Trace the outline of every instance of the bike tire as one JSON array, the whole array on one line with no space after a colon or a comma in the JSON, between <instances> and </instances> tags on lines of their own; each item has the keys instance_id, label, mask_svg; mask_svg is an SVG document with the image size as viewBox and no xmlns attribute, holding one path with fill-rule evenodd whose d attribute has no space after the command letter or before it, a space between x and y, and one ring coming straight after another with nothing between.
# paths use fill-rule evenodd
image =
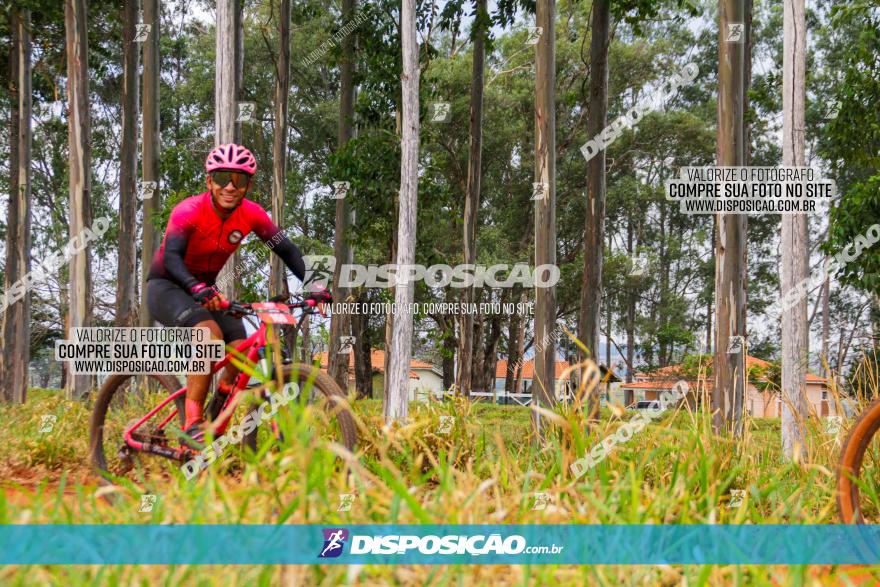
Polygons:
<instances>
[{"instance_id":1,"label":"bike tire","mask_svg":"<svg viewBox=\"0 0 880 587\"><path fill-rule=\"evenodd\" d=\"M123 438L105 438L106 419L112 402L117 393L124 393L125 387L130 380L140 376L115 374L107 378L98 392L93 409L90 425L90 458L93 469L103 483L112 482L110 478L113 474L108 468L106 447L123 443ZM154 374L147 376L150 380L159 384L169 395L182 387L175 376L166 374ZM182 395L175 399L174 403L178 410L177 415L181 429L184 425L185 415L184 409L185 400Z\"/></svg>"},{"instance_id":2,"label":"bike tire","mask_svg":"<svg viewBox=\"0 0 880 587\"><path fill-rule=\"evenodd\" d=\"M861 524L865 523L859 503L860 495L859 487L855 480L859 478L864 458L870 444L880 427L880 397L871 403L862 413L852 427L842 447L838 468L837 495L838 510L841 521L846 524Z\"/></svg>"},{"instance_id":3,"label":"bike tire","mask_svg":"<svg viewBox=\"0 0 880 587\"><path fill-rule=\"evenodd\" d=\"M349 451L354 451L356 447L358 438L354 416L350 409L346 400L346 395L333 378L315 366L300 363L283 366L283 382L296 382L302 390L307 382L312 379L312 390L317 390L328 402L328 408L338 424L341 437L341 442ZM257 429L244 436L243 441L246 446L255 452L257 447Z\"/></svg>"}]
</instances>

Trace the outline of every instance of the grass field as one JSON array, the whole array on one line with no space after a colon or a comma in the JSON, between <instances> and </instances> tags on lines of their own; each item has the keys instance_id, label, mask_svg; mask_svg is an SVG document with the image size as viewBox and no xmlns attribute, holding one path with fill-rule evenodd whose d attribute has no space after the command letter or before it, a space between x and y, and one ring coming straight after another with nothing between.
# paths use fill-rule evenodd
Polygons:
<instances>
[{"instance_id":1,"label":"grass field","mask_svg":"<svg viewBox=\"0 0 880 587\"><path fill-rule=\"evenodd\" d=\"M528 408L454 402L413 405L408 426L391 430L383 426L379 401L355 402L362 440L356 458L340 458L331 429L318 409L296 406L278 417L286 438L284 446L253 455L234 450L190 483L173 467L164 475L139 469L112 491L115 506L102 499L109 489L99 488L88 464L88 426L91 404L67 401L58 390L32 390L26 406L0 406L0 521L5 524L49 523L104 524L141 523L322 523L562 523L566 524L835 523L834 465L839 447L818 421L810 423L809 466L785 465L780 457L779 420L747 421L745 437L739 442L712 435L706 415L681 409L655 421L576 481L567 468L633 414L619 410L603 411L600 424L587 434L574 414L555 416L556 427L546 448L538 451L532 442ZM0 584L116 585L293 585L332 584L469 585L473 584L730 585L877 584L880 569L831 567L617 566L574 567L554 566L335 566L208 566L8 567L0 570ZM552 500L543 511L533 509L535 491L549 493ZM139 512L142 493L158 496L152 512ZM357 495L350 511L337 511L344 493ZM731 507L732 489L746 490L741 504ZM39 432L48 414L57 417L50 432ZM455 417L451 430L442 432L441 416Z\"/></svg>"}]
</instances>

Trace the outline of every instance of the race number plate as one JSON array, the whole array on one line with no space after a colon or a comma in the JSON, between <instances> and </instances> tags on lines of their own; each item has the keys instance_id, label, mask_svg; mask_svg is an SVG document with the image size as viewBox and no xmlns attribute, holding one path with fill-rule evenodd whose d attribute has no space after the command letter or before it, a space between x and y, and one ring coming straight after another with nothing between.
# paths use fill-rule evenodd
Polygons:
<instances>
[{"instance_id":1,"label":"race number plate","mask_svg":"<svg viewBox=\"0 0 880 587\"><path fill-rule=\"evenodd\" d=\"M267 302L255 303L251 305L252 309L257 310L257 315L263 322L273 324L279 324L296 325L296 318L290 312L288 306L284 304Z\"/></svg>"}]
</instances>

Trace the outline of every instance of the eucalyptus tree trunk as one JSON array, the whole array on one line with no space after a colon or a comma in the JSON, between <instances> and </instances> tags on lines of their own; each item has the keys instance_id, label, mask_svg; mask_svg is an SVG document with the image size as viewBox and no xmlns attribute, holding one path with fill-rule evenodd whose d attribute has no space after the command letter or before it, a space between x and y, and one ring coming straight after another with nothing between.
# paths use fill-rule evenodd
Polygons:
<instances>
[{"instance_id":1,"label":"eucalyptus tree trunk","mask_svg":"<svg viewBox=\"0 0 880 587\"><path fill-rule=\"evenodd\" d=\"M372 350L369 335L369 316L364 312L359 311L351 317L352 335L356 338L352 352L356 353L354 359L355 377L355 385L357 397L359 399L372 397L372 371L371 358ZM357 298L359 304L365 303L366 295L361 293Z\"/></svg>"},{"instance_id":2,"label":"eucalyptus tree trunk","mask_svg":"<svg viewBox=\"0 0 880 587\"><path fill-rule=\"evenodd\" d=\"M556 265L555 185L556 181L555 156L556 151L555 128L555 0L538 0L536 9L536 26L543 28L536 48L535 151L535 181L543 184L543 198L535 200L535 265ZM553 336L556 312L555 293L553 288L536 288L535 299L534 333L536 344L542 340L543 349L535 354L534 379L532 405L544 407L554 406L556 402L555 381L556 345ZM535 439L545 440L548 425L537 411L532 411L532 424L536 433Z\"/></svg>"},{"instance_id":3,"label":"eucalyptus tree trunk","mask_svg":"<svg viewBox=\"0 0 880 587\"><path fill-rule=\"evenodd\" d=\"M69 234L72 241L76 237L78 241L83 237L84 229L91 226L90 181L91 161L87 29L87 6L85 0L65 0L65 18L68 88L69 195ZM90 249L87 242L84 247L72 256L69 266L70 296L70 328L91 326L92 319ZM88 375L72 375L68 378L67 394L70 399L82 399L88 394L92 377Z\"/></svg>"},{"instance_id":4,"label":"eucalyptus tree trunk","mask_svg":"<svg viewBox=\"0 0 880 587\"><path fill-rule=\"evenodd\" d=\"M742 413L745 382L745 359L747 352L745 314L745 290L742 276L746 252L745 220L743 215L719 213L717 217L715 296L715 351L713 365L715 384L712 392L713 430L718 433L726 429L737 434L741 433ZM745 43L728 41L730 23L744 23L745 11L745 0L719 0L719 38L717 166L740 166L744 164L744 136L743 127ZM743 343L729 349L729 344L733 336L741 336ZM739 352L727 352L738 348Z\"/></svg>"},{"instance_id":5,"label":"eucalyptus tree trunk","mask_svg":"<svg viewBox=\"0 0 880 587\"><path fill-rule=\"evenodd\" d=\"M782 374L781 389L782 399L781 432L784 458L798 462L805 457L805 423L808 416L806 398L806 375L808 340L807 317L807 299L801 298L793 306L782 309ZM805 166L805 73L806 33L804 0L784 0L783 22L783 166ZM807 217L800 214L782 214L781 261L782 300L803 280L808 277L808 250Z\"/></svg>"},{"instance_id":6,"label":"eucalyptus tree trunk","mask_svg":"<svg viewBox=\"0 0 880 587\"><path fill-rule=\"evenodd\" d=\"M153 326L154 322L147 305L146 282L153 256L160 243L158 230L154 223L161 210L161 195L159 169L160 147L159 118L160 63L159 58L160 24L159 0L143 0L143 23L150 26L150 31L143 43L143 85L142 108L143 129L142 134L142 181L147 182L155 182L156 187L151 198L143 200L143 219L141 265L141 300L139 322L141 326Z\"/></svg>"},{"instance_id":7,"label":"eucalyptus tree trunk","mask_svg":"<svg viewBox=\"0 0 880 587\"><path fill-rule=\"evenodd\" d=\"M456 384L456 356L458 353L458 340L456 336L456 326L461 324L454 315L447 316L441 315L438 318L438 325L442 333L442 349L443 357L442 361L443 377L442 384L444 392L450 392L459 393ZM455 293L452 288L446 288L443 300L448 303L455 301Z\"/></svg>"},{"instance_id":8,"label":"eucalyptus tree trunk","mask_svg":"<svg viewBox=\"0 0 880 587\"><path fill-rule=\"evenodd\" d=\"M751 130L748 122L750 118L749 109L750 109L749 92L751 85L752 61L752 26L753 0L745 0L744 34L743 77L742 89L743 103L743 115L741 120L743 140L743 166L751 166ZM748 215L741 215L741 229L744 242L742 248L742 261L740 265L740 270L743 292L743 301L740 307L740 321L743 325L747 325L748 293L749 289L748 272ZM744 408L745 390L742 396L737 398L738 404L735 404L736 421L737 425L733 430L738 437L742 434L742 416ZM748 384L748 375L747 366L745 366L744 381L744 391Z\"/></svg>"},{"instance_id":9,"label":"eucalyptus tree trunk","mask_svg":"<svg viewBox=\"0 0 880 587\"><path fill-rule=\"evenodd\" d=\"M486 333L485 341L483 345L482 360L480 364L480 371L474 373L479 375L479 379L478 383L483 390L488 391L494 391L495 387L495 379L496 365L498 358L498 344L502 331L502 315L499 313L488 318L488 325Z\"/></svg>"},{"instance_id":10,"label":"eucalyptus tree trunk","mask_svg":"<svg viewBox=\"0 0 880 587\"><path fill-rule=\"evenodd\" d=\"M244 144L245 140L243 136L243 122L238 119L238 103L243 99L243 76L244 44L243 5L245 0L236 0L234 6L235 56L235 78L234 135L232 141L238 144ZM241 267L241 249L236 249L221 271L223 275L231 275L236 269ZM226 292L229 298L237 299L240 293L239 278L224 280Z\"/></svg>"},{"instance_id":11,"label":"eucalyptus tree trunk","mask_svg":"<svg viewBox=\"0 0 880 587\"><path fill-rule=\"evenodd\" d=\"M822 360L830 366L830 312L830 277L826 275L822 291L822 331L821 335L822 355Z\"/></svg>"},{"instance_id":12,"label":"eucalyptus tree trunk","mask_svg":"<svg viewBox=\"0 0 880 587\"><path fill-rule=\"evenodd\" d=\"M69 282L66 278L67 268L61 265L57 269L57 279L59 286L59 303L59 312L63 319L63 328L64 332L69 332L70 311ZM69 379L70 363L65 361L59 363L61 374L59 388L63 389L67 389L67 383Z\"/></svg>"},{"instance_id":13,"label":"eucalyptus tree trunk","mask_svg":"<svg viewBox=\"0 0 880 587\"><path fill-rule=\"evenodd\" d=\"M519 313L512 313L509 320L508 326L507 367L505 374L505 382L504 389L507 394L513 393L515 388L515 366L520 360L519 350L521 345L523 333L521 329L521 325L523 318ZM525 299L525 291L517 284L514 288L512 299L516 302L520 303L524 303Z\"/></svg>"},{"instance_id":14,"label":"eucalyptus tree trunk","mask_svg":"<svg viewBox=\"0 0 880 587\"><path fill-rule=\"evenodd\" d=\"M393 332L393 327L395 315L389 311L386 316L384 328L384 345L383 374L383 398L388 398L390 393L389 389L390 381L389 374ZM398 228L399 222L399 218L395 216L390 247L389 264L395 263L397 258L397 250L399 233ZM393 203L393 207L400 207L400 200L399 193L394 196ZM398 119L401 115L398 111Z\"/></svg>"},{"instance_id":15,"label":"eucalyptus tree trunk","mask_svg":"<svg viewBox=\"0 0 880 587\"><path fill-rule=\"evenodd\" d=\"M31 123L32 113L30 11L26 9L9 8L9 19L11 36L10 69L11 91L10 166L10 187L7 213L5 277L4 292L9 297L12 285L23 278L30 271L31 225L31 148L32 136ZM0 311L3 315L2 326L4 345L1 356L0 381L2 388L1 398L4 402L25 403L29 381L30 343L30 294L25 292L24 296L10 304L11 298L6 298Z\"/></svg>"},{"instance_id":16,"label":"eucalyptus tree trunk","mask_svg":"<svg viewBox=\"0 0 880 587\"><path fill-rule=\"evenodd\" d=\"M235 45L234 57L235 61L235 99L236 103L235 114L234 136L233 142L241 144L244 143L242 122L238 118L238 112L237 103L243 99L243 69L244 47L243 5L245 0L235 0L233 13L234 17ZM236 258L234 266L238 266L238 258Z\"/></svg>"},{"instance_id":17,"label":"eucalyptus tree trunk","mask_svg":"<svg viewBox=\"0 0 880 587\"><path fill-rule=\"evenodd\" d=\"M280 0L279 15L279 44L275 80L273 142L272 196L271 200L272 216L277 226L283 228L285 223L284 207L286 171L287 163L288 104L290 69L290 25L291 11L290 0ZM270 297L289 293L286 276L286 268L280 258L273 254L270 258L270 276L269 283Z\"/></svg>"},{"instance_id":18,"label":"eucalyptus tree trunk","mask_svg":"<svg viewBox=\"0 0 880 587\"><path fill-rule=\"evenodd\" d=\"M121 93L122 127L121 135L119 221L115 325L120 326L131 326L135 325L136 287L136 231L138 138L139 60L139 46L134 42L138 15L138 0L126 0L122 9L123 31L123 77Z\"/></svg>"},{"instance_id":19,"label":"eucalyptus tree trunk","mask_svg":"<svg viewBox=\"0 0 880 587\"><path fill-rule=\"evenodd\" d=\"M632 283L628 283L626 287L626 320L625 324L627 341L626 350L626 361L627 371L625 381L627 383L632 383L634 372L633 368L635 357L635 317L636 297L634 287ZM631 259L634 249L634 233L631 212L627 221L627 251ZM634 392L631 390L625 390L624 395L624 402L625 406L631 405L634 401Z\"/></svg>"},{"instance_id":20,"label":"eucalyptus tree trunk","mask_svg":"<svg viewBox=\"0 0 880 587\"><path fill-rule=\"evenodd\" d=\"M482 135L485 56L485 27L480 25L482 21L480 15L487 15L487 0L476 0L476 16L474 21L469 130L469 147L466 190L463 217L463 234L464 264L473 265L476 261L476 234L477 214L480 202L482 169ZM474 316L469 312L463 312L460 320L458 388L462 394L470 394L473 386L474 330ZM472 285L462 291L463 302L470 305L474 300L474 290Z\"/></svg>"},{"instance_id":21,"label":"eucalyptus tree trunk","mask_svg":"<svg viewBox=\"0 0 880 587\"><path fill-rule=\"evenodd\" d=\"M711 297L707 300L706 311L707 316L706 339L706 348L705 353L709 354L713 352L713 300ZM717 237L717 215L713 219L712 223L711 240L713 249L713 253ZM713 275L715 274L717 261L713 254Z\"/></svg>"},{"instance_id":22,"label":"eucalyptus tree trunk","mask_svg":"<svg viewBox=\"0 0 880 587\"><path fill-rule=\"evenodd\" d=\"M591 359L599 363L599 327L601 311L604 245L604 232L606 189L606 153L603 148L587 162L587 200L584 237L584 264L581 293L578 337L588 350ZM592 7L590 58L589 113L587 132L589 139L598 136L607 125L608 61L608 49L610 41L610 0L596 0ZM597 389L590 391L587 401L589 418L598 412ZM578 354L581 361L587 358L581 349Z\"/></svg>"},{"instance_id":23,"label":"eucalyptus tree trunk","mask_svg":"<svg viewBox=\"0 0 880 587\"><path fill-rule=\"evenodd\" d=\"M287 160L288 114L290 84L290 30L291 8L290 0L279 0L279 43L278 56L275 65L272 189L271 200L272 216L277 226L283 229L285 225L285 195ZM272 254L270 260L269 296L290 295L287 279L287 269L279 256ZM240 10L237 9L236 30L237 37L236 82L240 86L243 73L243 51L242 46L243 36ZM293 356L295 352L295 343L292 326L284 326L281 331L285 334L284 343L289 356ZM239 267L240 257L237 250L233 260L233 267ZM240 122L236 127L236 131L240 138L242 131Z\"/></svg>"},{"instance_id":24,"label":"eucalyptus tree trunk","mask_svg":"<svg viewBox=\"0 0 880 587\"><path fill-rule=\"evenodd\" d=\"M605 359L606 367L610 370L612 370L611 363L612 327L613 329L612 319L613 321L611 300L609 299L605 301L606 309L606 330L605 353ZM613 241L612 234L608 232L607 239L608 250L611 252L613 247Z\"/></svg>"},{"instance_id":25,"label":"eucalyptus tree trunk","mask_svg":"<svg viewBox=\"0 0 880 587\"><path fill-rule=\"evenodd\" d=\"M419 136L419 74L418 43L416 33L416 0L402 0L401 21L401 34L403 63L402 80L401 178L398 231L397 267L413 265L415 259L417 206ZM406 421L408 414L408 387L412 345L413 315L404 309L394 317L388 372L386 376L389 380L384 405L385 422ZM414 283L397 283L395 290L395 302L399 309L413 303Z\"/></svg>"},{"instance_id":26,"label":"eucalyptus tree trunk","mask_svg":"<svg viewBox=\"0 0 880 587\"><path fill-rule=\"evenodd\" d=\"M471 385L475 387L470 391L477 391L481 392L488 391L479 386L478 376L481 360L479 351L484 337L484 328L486 321L484 316L480 316L474 318L474 327L470 334L473 340L472 345L472 354L470 363L471 375ZM481 300L482 294L482 289L477 290L475 287L474 292L475 295L474 300L477 304Z\"/></svg>"},{"instance_id":27,"label":"eucalyptus tree trunk","mask_svg":"<svg viewBox=\"0 0 880 587\"><path fill-rule=\"evenodd\" d=\"M307 315L302 318L303 324L302 328L301 347L301 362L305 364L312 364L312 358L311 334L310 325L310 316Z\"/></svg>"},{"instance_id":28,"label":"eucalyptus tree trunk","mask_svg":"<svg viewBox=\"0 0 880 587\"><path fill-rule=\"evenodd\" d=\"M353 35L346 35L342 42L342 59L340 65L340 108L338 126L338 149L343 149L353 136L354 126L354 102L355 96L354 73L354 42ZM335 223L334 256L336 260L333 279L333 296L340 301L348 301L349 290L339 285L342 266L353 262L353 252L348 239L349 228L352 222L352 211L347 194L345 198L336 199ZM349 354L340 355L341 337L348 335L352 329L352 319L350 314L340 312L333 315L331 322L329 349L329 373L344 391L348 389L348 378ZM356 6L356 0L343 0L342 11L342 22L351 22Z\"/></svg>"},{"instance_id":29,"label":"eucalyptus tree trunk","mask_svg":"<svg viewBox=\"0 0 880 587\"><path fill-rule=\"evenodd\" d=\"M215 146L236 142L237 138L237 113L239 52L238 33L240 3L235 0L217 0L216 23L215 105ZM218 275L217 282L222 284L221 290L228 299L237 298L237 280L233 273L238 264L239 254L230 257Z\"/></svg>"}]
</instances>

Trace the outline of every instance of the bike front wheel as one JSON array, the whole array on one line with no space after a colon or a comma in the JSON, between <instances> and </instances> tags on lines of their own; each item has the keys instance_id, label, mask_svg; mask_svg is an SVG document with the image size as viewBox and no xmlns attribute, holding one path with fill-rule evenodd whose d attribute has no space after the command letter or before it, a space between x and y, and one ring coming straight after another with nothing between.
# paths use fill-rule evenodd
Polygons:
<instances>
[{"instance_id":1,"label":"bike front wheel","mask_svg":"<svg viewBox=\"0 0 880 587\"><path fill-rule=\"evenodd\" d=\"M315 366L298 363L284 366L282 379L286 384L295 383L297 387L297 393L310 393L306 403L314 405L325 413L334 429L333 433L348 450L354 451L358 441L357 429L354 416L348 403L344 392L330 376ZM254 429L243 436L245 445L256 451L257 445L258 429ZM266 391L271 393L277 391L274 385L270 385ZM262 401L269 401L264 397Z\"/></svg>"},{"instance_id":2,"label":"bike front wheel","mask_svg":"<svg viewBox=\"0 0 880 587\"><path fill-rule=\"evenodd\" d=\"M837 500L840 518L843 523L865 523L866 517L873 519L880 517L880 447L880 443L872 442L880 426L880 397L865 409L853 426L842 448L838 469Z\"/></svg>"}]
</instances>

